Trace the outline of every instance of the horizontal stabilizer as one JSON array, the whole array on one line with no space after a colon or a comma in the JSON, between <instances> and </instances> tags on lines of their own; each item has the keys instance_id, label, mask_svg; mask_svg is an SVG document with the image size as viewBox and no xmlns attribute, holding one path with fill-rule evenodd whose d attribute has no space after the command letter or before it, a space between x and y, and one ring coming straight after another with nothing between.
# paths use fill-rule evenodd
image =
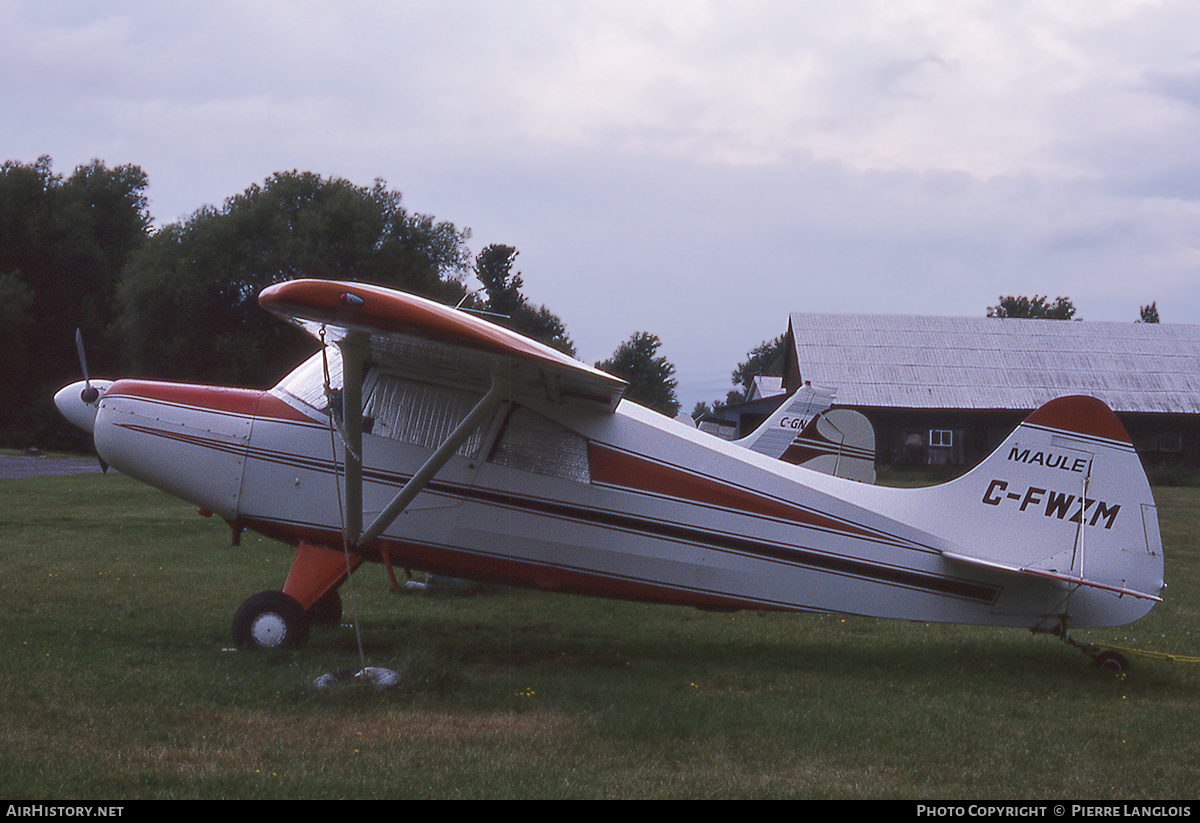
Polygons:
<instances>
[{"instance_id":1,"label":"horizontal stabilizer","mask_svg":"<svg viewBox=\"0 0 1200 823\"><path fill-rule=\"evenodd\" d=\"M989 560L984 560L942 550L942 556L951 561L994 571L1044 580L1054 583L1064 588L1076 586L1084 586L1157 602L1163 601L1160 596L1123 587L1092 580L1069 574L1028 566L1013 566Z\"/></svg>"}]
</instances>

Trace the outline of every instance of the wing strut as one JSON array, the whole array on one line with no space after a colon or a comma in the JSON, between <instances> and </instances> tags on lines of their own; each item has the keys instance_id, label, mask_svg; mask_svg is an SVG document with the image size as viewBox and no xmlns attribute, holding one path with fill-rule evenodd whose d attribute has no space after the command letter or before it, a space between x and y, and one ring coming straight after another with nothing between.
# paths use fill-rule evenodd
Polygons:
<instances>
[{"instance_id":1,"label":"wing strut","mask_svg":"<svg viewBox=\"0 0 1200 823\"><path fill-rule=\"evenodd\" d=\"M504 400L511 390L509 381L493 374L491 388L409 480L386 507L362 533L355 545L359 548L364 547L386 530L425 486L455 453L462 444L485 422Z\"/></svg>"}]
</instances>

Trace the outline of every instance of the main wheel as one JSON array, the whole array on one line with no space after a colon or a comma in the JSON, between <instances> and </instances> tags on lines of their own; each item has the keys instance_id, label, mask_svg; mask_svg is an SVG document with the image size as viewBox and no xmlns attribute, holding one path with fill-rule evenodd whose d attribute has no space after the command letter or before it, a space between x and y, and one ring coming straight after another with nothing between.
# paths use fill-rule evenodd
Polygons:
<instances>
[{"instance_id":1,"label":"main wheel","mask_svg":"<svg viewBox=\"0 0 1200 823\"><path fill-rule=\"evenodd\" d=\"M238 649L251 650L280 650L298 648L306 642L309 634L309 618L296 600L280 591L265 591L250 597L239 607L234 616L232 629L234 644Z\"/></svg>"}]
</instances>

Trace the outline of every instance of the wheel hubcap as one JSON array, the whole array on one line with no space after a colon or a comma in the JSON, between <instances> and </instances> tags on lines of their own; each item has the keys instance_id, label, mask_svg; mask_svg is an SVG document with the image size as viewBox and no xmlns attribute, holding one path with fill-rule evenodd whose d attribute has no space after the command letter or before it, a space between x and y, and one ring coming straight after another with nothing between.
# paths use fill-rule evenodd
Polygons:
<instances>
[{"instance_id":1,"label":"wheel hubcap","mask_svg":"<svg viewBox=\"0 0 1200 823\"><path fill-rule=\"evenodd\" d=\"M281 645L286 637L287 629L285 621L277 613L272 612L259 615L252 621L250 633L252 638L256 645L266 648L273 648Z\"/></svg>"}]
</instances>

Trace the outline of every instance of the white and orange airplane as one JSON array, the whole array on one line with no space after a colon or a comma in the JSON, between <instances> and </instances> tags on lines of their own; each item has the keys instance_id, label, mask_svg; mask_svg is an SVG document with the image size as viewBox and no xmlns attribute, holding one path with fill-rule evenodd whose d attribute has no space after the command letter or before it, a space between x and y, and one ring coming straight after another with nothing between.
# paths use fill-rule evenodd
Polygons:
<instances>
[{"instance_id":1,"label":"white and orange airplane","mask_svg":"<svg viewBox=\"0 0 1200 823\"><path fill-rule=\"evenodd\" d=\"M123 379L73 383L54 398L66 417L91 432L103 462L226 519L236 535L248 528L296 547L291 570L281 590L252 595L236 612L232 631L238 648L299 647L313 623L341 616L338 588L362 561L381 562L396 585L395 567L564 592L705 608L826 612L927 621L1008 626L1055 634L1112 667L1125 661L1069 638L1070 629L1121 625L1141 618L1162 598L1163 554L1154 500L1138 457L1118 418L1098 400L1064 397L1035 410L990 457L961 478L937 487L905 489L883 487L815 471L697 430L623 399L624 382L482 318L418 297L362 283L296 279L263 290L260 305L314 334L322 349L268 391Z\"/></svg>"}]
</instances>

